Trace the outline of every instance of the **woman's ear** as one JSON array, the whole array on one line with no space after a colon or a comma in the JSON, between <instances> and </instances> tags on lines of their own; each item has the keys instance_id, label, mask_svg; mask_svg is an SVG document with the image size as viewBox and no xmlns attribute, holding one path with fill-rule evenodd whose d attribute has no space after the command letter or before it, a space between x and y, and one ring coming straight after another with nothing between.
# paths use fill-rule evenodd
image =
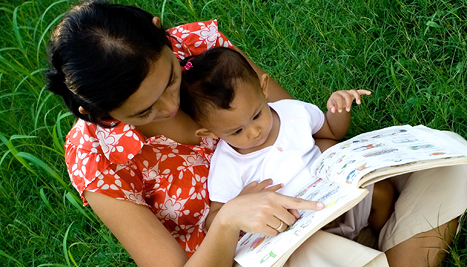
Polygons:
<instances>
[{"instance_id":1,"label":"woman's ear","mask_svg":"<svg viewBox=\"0 0 467 267\"><path fill-rule=\"evenodd\" d=\"M87 111L81 106L80 105L78 109L79 113L84 114L82 115L88 114L88 111Z\"/></svg>"},{"instance_id":2,"label":"woman's ear","mask_svg":"<svg viewBox=\"0 0 467 267\"><path fill-rule=\"evenodd\" d=\"M219 139L216 135L207 129L205 128L200 128L196 130L195 131L195 135L198 137L205 137L215 139Z\"/></svg>"},{"instance_id":3,"label":"woman's ear","mask_svg":"<svg viewBox=\"0 0 467 267\"><path fill-rule=\"evenodd\" d=\"M157 28L161 28L161 21L160 17L156 17L158 16L154 17L153 16L152 22Z\"/></svg>"},{"instance_id":4,"label":"woman's ear","mask_svg":"<svg viewBox=\"0 0 467 267\"><path fill-rule=\"evenodd\" d=\"M261 76L260 81L260 83L262 91L266 98L267 98L268 94L268 87L269 75L265 73Z\"/></svg>"}]
</instances>

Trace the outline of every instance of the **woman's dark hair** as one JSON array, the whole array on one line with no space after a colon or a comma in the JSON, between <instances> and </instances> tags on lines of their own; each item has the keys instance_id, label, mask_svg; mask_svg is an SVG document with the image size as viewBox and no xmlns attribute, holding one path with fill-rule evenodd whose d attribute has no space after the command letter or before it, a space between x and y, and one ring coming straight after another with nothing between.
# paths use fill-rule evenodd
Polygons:
<instances>
[{"instance_id":1,"label":"woman's dark hair","mask_svg":"<svg viewBox=\"0 0 467 267\"><path fill-rule=\"evenodd\" d=\"M69 11L53 32L49 44L49 59L50 69L46 75L48 82L48 89L61 96L72 113L79 118L109 128L111 118L108 113L123 104L138 88L148 73L152 63L160 57L162 49L166 45L170 46L164 29L156 27L152 22L153 16L147 12L137 8L129 6L114 5L101 1L89 1L76 6ZM82 114L77 110L81 105L88 114Z\"/></svg>"},{"instance_id":2,"label":"woman's dark hair","mask_svg":"<svg viewBox=\"0 0 467 267\"><path fill-rule=\"evenodd\" d=\"M181 100L181 109L190 116L197 122L202 122L208 118L209 112L215 109L231 109L230 105L235 95L234 87L238 81L255 82L260 83L257 74L245 58L237 51L228 48L220 47L215 47L204 52L188 61L186 66L191 65L191 67L182 74L181 92L180 96Z\"/></svg>"}]
</instances>

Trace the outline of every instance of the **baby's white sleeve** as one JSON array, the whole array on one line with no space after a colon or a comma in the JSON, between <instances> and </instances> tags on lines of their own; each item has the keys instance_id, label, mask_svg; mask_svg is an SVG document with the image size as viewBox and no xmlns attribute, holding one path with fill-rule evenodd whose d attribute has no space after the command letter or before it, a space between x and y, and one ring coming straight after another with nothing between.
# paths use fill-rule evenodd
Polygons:
<instances>
[{"instance_id":1,"label":"baby's white sleeve","mask_svg":"<svg viewBox=\"0 0 467 267\"><path fill-rule=\"evenodd\" d=\"M312 134L314 134L319 131L322 127L324 123L325 117L323 112L315 105L314 104L306 103L305 109L306 107L306 109L309 113L311 117L312 129Z\"/></svg>"},{"instance_id":2,"label":"baby's white sleeve","mask_svg":"<svg viewBox=\"0 0 467 267\"><path fill-rule=\"evenodd\" d=\"M225 203L238 195L244 187L241 175L240 166L238 166L237 162L238 161L229 156L229 153L225 153L222 148L218 146L212 158L207 182L210 201Z\"/></svg>"}]
</instances>

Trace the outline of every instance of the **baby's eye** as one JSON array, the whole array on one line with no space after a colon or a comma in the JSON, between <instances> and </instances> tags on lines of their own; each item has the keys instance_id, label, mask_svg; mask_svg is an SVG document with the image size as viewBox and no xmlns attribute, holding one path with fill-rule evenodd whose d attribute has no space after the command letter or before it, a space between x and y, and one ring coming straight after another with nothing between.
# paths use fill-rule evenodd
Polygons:
<instances>
[{"instance_id":1,"label":"baby's eye","mask_svg":"<svg viewBox=\"0 0 467 267\"><path fill-rule=\"evenodd\" d=\"M259 118L261 113L260 111L258 114L253 117L253 120L255 120Z\"/></svg>"},{"instance_id":2,"label":"baby's eye","mask_svg":"<svg viewBox=\"0 0 467 267\"><path fill-rule=\"evenodd\" d=\"M243 129L239 129L232 134L235 135L239 134L242 130Z\"/></svg>"}]
</instances>

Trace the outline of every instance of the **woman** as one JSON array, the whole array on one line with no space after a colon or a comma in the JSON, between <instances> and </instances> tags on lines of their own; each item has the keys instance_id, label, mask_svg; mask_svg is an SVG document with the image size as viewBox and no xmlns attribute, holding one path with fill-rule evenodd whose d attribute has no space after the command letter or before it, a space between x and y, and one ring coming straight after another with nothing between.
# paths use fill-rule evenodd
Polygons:
<instances>
[{"instance_id":1,"label":"woman","mask_svg":"<svg viewBox=\"0 0 467 267\"><path fill-rule=\"evenodd\" d=\"M102 3L88 2L73 8L53 32L50 48L51 69L48 75L50 90L62 96L69 108L79 119L66 138L66 161L72 182L80 194L123 245L139 266L231 266L239 231L258 232L271 235L278 234L275 229L281 220L291 226L298 216L296 209L322 209L322 204L283 196L273 192L275 188L235 198L221 208L206 235L204 228L204 220L209 210L208 194L206 190L206 178L210 160L215 144L212 140L196 138L193 134L198 126L185 114L179 110L180 60L214 46L232 46L223 34L217 33L216 21L188 24L164 31L160 26L160 20L139 9ZM405 241L395 243L387 254L390 263L401 259L401 253L417 239L410 238ZM271 79L268 90L270 101L291 97ZM449 225L454 225L461 207L443 221L442 230ZM444 243L434 241L429 243L432 247L447 247ZM412 233L432 234L434 230L421 229ZM250 61L259 76L265 73ZM428 252L420 248L421 259L425 259Z\"/></svg>"},{"instance_id":2,"label":"woman","mask_svg":"<svg viewBox=\"0 0 467 267\"><path fill-rule=\"evenodd\" d=\"M268 191L246 197L238 198L221 211L205 238L204 221L209 209L206 181L210 158L215 144L206 138L201 140L192 134L197 125L182 112L178 110L181 69L178 61L186 55L216 45L230 46L228 40L217 32L215 21L170 29L168 39L165 31L152 24L152 15L132 7L110 5L103 3L86 3L72 9L53 33L50 52L52 67L48 75L50 89L63 97L70 110L80 119L68 135L66 145L66 160L73 183L83 198L85 204L89 203L95 212L120 241L139 265L177 266L185 264L207 266L223 266L232 265L233 255L240 230L277 234L263 221L272 220L271 225L280 219L291 225L297 218L286 209L316 209L316 203L287 198ZM288 95L278 87L272 97L276 99ZM194 255L188 260L188 255Z\"/></svg>"}]
</instances>

